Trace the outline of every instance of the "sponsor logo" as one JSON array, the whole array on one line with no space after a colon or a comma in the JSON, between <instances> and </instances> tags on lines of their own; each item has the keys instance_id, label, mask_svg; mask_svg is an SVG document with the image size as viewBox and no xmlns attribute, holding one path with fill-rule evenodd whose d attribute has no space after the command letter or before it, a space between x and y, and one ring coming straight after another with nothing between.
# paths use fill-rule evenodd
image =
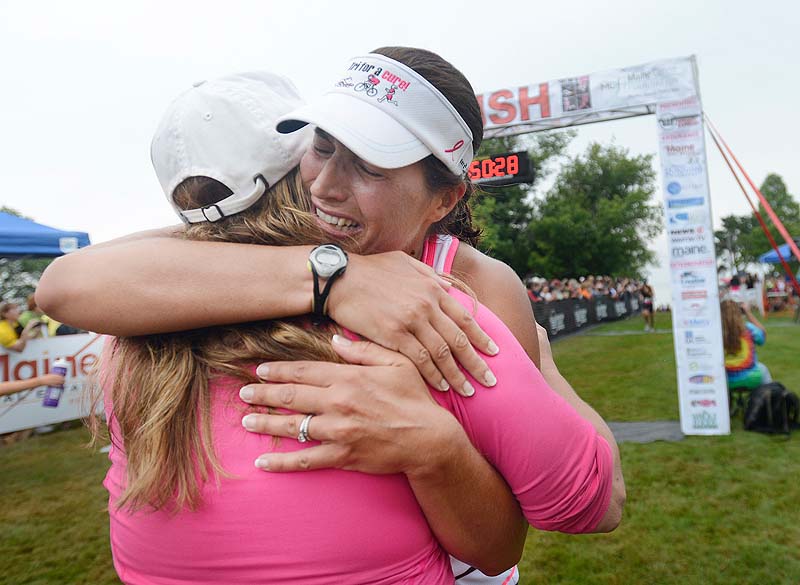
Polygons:
<instances>
[{"instance_id":1,"label":"sponsor logo","mask_svg":"<svg viewBox=\"0 0 800 585\"><path fill-rule=\"evenodd\" d=\"M591 109L591 103L590 80L589 76L581 76L581 77L561 79L560 82L562 94L562 106L564 112Z\"/></svg>"},{"instance_id":2,"label":"sponsor logo","mask_svg":"<svg viewBox=\"0 0 800 585\"><path fill-rule=\"evenodd\" d=\"M697 226L689 227L688 226L680 227L674 227L669 229L668 232L672 238L677 238L691 236L698 236L705 237L706 233L706 228L702 225Z\"/></svg>"},{"instance_id":3,"label":"sponsor logo","mask_svg":"<svg viewBox=\"0 0 800 585\"><path fill-rule=\"evenodd\" d=\"M673 130L669 132L662 133L660 138L664 142L691 140L699 138L700 134L699 129L683 129L679 130Z\"/></svg>"},{"instance_id":4,"label":"sponsor logo","mask_svg":"<svg viewBox=\"0 0 800 585\"><path fill-rule=\"evenodd\" d=\"M588 322L588 310L585 308L576 308L574 311L574 316L577 327L580 327Z\"/></svg>"},{"instance_id":5,"label":"sponsor logo","mask_svg":"<svg viewBox=\"0 0 800 585\"><path fill-rule=\"evenodd\" d=\"M678 195L681 191L681 184L676 181L672 181L674 182L670 182L667 186L667 191L672 195Z\"/></svg>"},{"instance_id":6,"label":"sponsor logo","mask_svg":"<svg viewBox=\"0 0 800 585\"><path fill-rule=\"evenodd\" d=\"M665 151L667 155L673 156L686 155L693 156L697 154L695 148L695 144L687 144L685 145L669 145L665 146Z\"/></svg>"},{"instance_id":7,"label":"sponsor logo","mask_svg":"<svg viewBox=\"0 0 800 585\"><path fill-rule=\"evenodd\" d=\"M698 226L694 227L686 227L672 228L668 230L669 238L670 242L674 243L687 242L705 242L707 238L707 232L705 226Z\"/></svg>"},{"instance_id":8,"label":"sponsor logo","mask_svg":"<svg viewBox=\"0 0 800 585\"><path fill-rule=\"evenodd\" d=\"M693 271L685 271L680 274L680 284L683 286L690 286L705 285L706 281L705 277L700 275Z\"/></svg>"},{"instance_id":9,"label":"sponsor logo","mask_svg":"<svg viewBox=\"0 0 800 585\"><path fill-rule=\"evenodd\" d=\"M553 335L565 329L565 317L563 313L552 313L549 318L550 330Z\"/></svg>"},{"instance_id":10,"label":"sponsor logo","mask_svg":"<svg viewBox=\"0 0 800 585\"><path fill-rule=\"evenodd\" d=\"M692 400L690 404L694 407L698 406L705 407L713 407L717 405L716 400L710 399L701 399L697 400Z\"/></svg>"},{"instance_id":11,"label":"sponsor logo","mask_svg":"<svg viewBox=\"0 0 800 585\"><path fill-rule=\"evenodd\" d=\"M603 319L607 318L607 307L608 306L603 303L601 303L596 305L596 315L597 319Z\"/></svg>"},{"instance_id":12,"label":"sponsor logo","mask_svg":"<svg viewBox=\"0 0 800 585\"><path fill-rule=\"evenodd\" d=\"M614 308L617 315L618 316L623 315L627 313L627 309L625 303L620 301L618 301L614 303Z\"/></svg>"},{"instance_id":13,"label":"sponsor logo","mask_svg":"<svg viewBox=\"0 0 800 585\"><path fill-rule=\"evenodd\" d=\"M630 300L632 311L636 312L639 308L639 303L637 299L633 298Z\"/></svg>"},{"instance_id":14,"label":"sponsor logo","mask_svg":"<svg viewBox=\"0 0 800 585\"><path fill-rule=\"evenodd\" d=\"M700 224L706 222L706 213L701 209L694 209L696 210L682 211L672 211L668 212L669 224L671 226L678 226L690 224Z\"/></svg>"},{"instance_id":15,"label":"sponsor logo","mask_svg":"<svg viewBox=\"0 0 800 585\"><path fill-rule=\"evenodd\" d=\"M705 244L697 244L693 245L676 246L672 248L671 252L672 258L684 258L688 256L697 256L709 254L710 250Z\"/></svg>"},{"instance_id":16,"label":"sponsor logo","mask_svg":"<svg viewBox=\"0 0 800 585\"><path fill-rule=\"evenodd\" d=\"M682 323L683 323L683 327L706 327L710 326L710 319L694 318L684 319Z\"/></svg>"},{"instance_id":17,"label":"sponsor logo","mask_svg":"<svg viewBox=\"0 0 800 585\"><path fill-rule=\"evenodd\" d=\"M700 413L692 414L693 426L694 429L717 429L719 428L716 414L704 410Z\"/></svg>"},{"instance_id":18,"label":"sponsor logo","mask_svg":"<svg viewBox=\"0 0 800 585\"><path fill-rule=\"evenodd\" d=\"M688 299L707 299L708 294L706 290L685 290L681 292L681 298L685 300Z\"/></svg>"},{"instance_id":19,"label":"sponsor logo","mask_svg":"<svg viewBox=\"0 0 800 585\"><path fill-rule=\"evenodd\" d=\"M670 264L671 268L676 270L680 269L697 268L705 268L710 267L714 265L714 260L711 258L701 258L703 259L692 260L674 261Z\"/></svg>"},{"instance_id":20,"label":"sponsor logo","mask_svg":"<svg viewBox=\"0 0 800 585\"><path fill-rule=\"evenodd\" d=\"M684 333L685 341L687 345L705 345L711 343L707 336L701 333L697 333L691 330L685 330Z\"/></svg>"},{"instance_id":21,"label":"sponsor logo","mask_svg":"<svg viewBox=\"0 0 800 585\"><path fill-rule=\"evenodd\" d=\"M687 357L692 358L711 358L711 352L706 349L700 348L686 348Z\"/></svg>"},{"instance_id":22,"label":"sponsor logo","mask_svg":"<svg viewBox=\"0 0 800 585\"><path fill-rule=\"evenodd\" d=\"M702 206L704 203L704 197L690 197L692 198L687 198L670 200L667 202L668 208L674 209L679 208ZM688 216L687 219L688 222Z\"/></svg>"},{"instance_id":23,"label":"sponsor logo","mask_svg":"<svg viewBox=\"0 0 800 585\"><path fill-rule=\"evenodd\" d=\"M677 109L692 108L697 109L698 104L698 100L697 96L692 96L678 100L663 102L659 104L659 108L663 111L670 109Z\"/></svg>"},{"instance_id":24,"label":"sponsor logo","mask_svg":"<svg viewBox=\"0 0 800 585\"><path fill-rule=\"evenodd\" d=\"M701 192L705 193L705 187L704 183L700 182L694 182L690 183L682 183L682 190L686 191L695 192Z\"/></svg>"},{"instance_id":25,"label":"sponsor logo","mask_svg":"<svg viewBox=\"0 0 800 585\"><path fill-rule=\"evenodd\" d=\"M702 301L695 301L691 302L682 304L681 308L682 316L687 317L702 317L706 316L708 311L708 307L706 303Z\"/></svg>"},{"instance_id":26,"label":"sponsor logo","mask_svg":"<svg viewBox=\"0 0 800 585\"><path fill-rule=\"evenodd\" d=\"M662 129L684 128L699 125L700 121L698 115L681 116L679 117L669 113L665 113L657 120Z\"/></svg>"},{"instance_id":27,"label":"sponsor logo","mask_svg":"<svg viewBox=\"0 0 800 585\"><path fill-rule=\"evenodd\" d=\"M699 161L695 160L685 164L675 164L664 167L664 176L668 178L675 178L694 177L702 175L704 172L704 167Z\"/></svg>"},{"instance_id":28,"label":"sponsor logo","mask_svg":"<svg viewBox=\"0 0 800 585\"><path fill-rule=\"evenodd\" d=\"M688 363L688 368L691 372L695 372L701 370L709 370L713 367L708 363L704 362L692 361Z\"/></svg>"},{"instance_id":29,"label":"sponsor logo","mask_svg":"<svg viewBox=\"0 0 800 585\"><path fill-rule=\"evenodd\" d=\"M682 227L680 228L672 228L668 230L668 234L669 234L671 238L678 238L696 234L693 227Z\"/></svg>"},{"instance_id":30,"label":"sponsor logo","mask_svg":"<svg viewBox=\"0 0 800 585\"><path fill-rule=\"evenodd\" d=\"M710 375L706 374L699 374L693 376L689 378L689 382L693 384L712 384L714 381L714 377Z\"/></svg>"},{"instance_id":31,"label":"sponsor logo","mask_svg":"<svg viewBox=\"0 0 800 585\"><path fill-rule=\"evenodd\" d=\"M711 388L703 388L705 389L697 388L690 388L688 392L691 395L704 395L715 394L715 389Z\"/></svg>"}]
</instances>

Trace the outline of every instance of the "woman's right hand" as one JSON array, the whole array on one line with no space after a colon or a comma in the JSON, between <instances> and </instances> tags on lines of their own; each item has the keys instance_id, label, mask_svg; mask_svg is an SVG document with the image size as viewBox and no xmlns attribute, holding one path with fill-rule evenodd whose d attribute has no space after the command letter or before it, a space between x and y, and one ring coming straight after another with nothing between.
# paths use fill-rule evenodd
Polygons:
<instances>
[{"instance_id":1,"label":"woman's right hand","mask_svg":"<svg viewBox=\"0 0 800 585\"><path fill-rule=\"evenodd\" d=\"M492 386L497 382L483 359L474 351L477 346L484 354L495 355L498 351L497 346L474 320L473 315L447 293L450 284L427 265L402 252L390 252L368 256L351 255L346 274L332 287L328 304L330 317L343 327L389 349L398 351L411 360L429 384L441 390L451 387L466 397L474 393L474 389L456 365L457 360L476 380L483 380L486 386Z\"/></svg>"}]
</instances>

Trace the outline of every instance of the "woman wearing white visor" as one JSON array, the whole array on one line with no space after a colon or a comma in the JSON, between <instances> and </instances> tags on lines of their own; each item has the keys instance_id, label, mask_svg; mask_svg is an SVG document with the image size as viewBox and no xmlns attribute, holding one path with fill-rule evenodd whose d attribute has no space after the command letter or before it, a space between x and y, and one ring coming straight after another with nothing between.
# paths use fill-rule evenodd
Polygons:
<instances>
[{"instance_id":1,"label":"woman wearing white visor","mask_svg":"<svg viewBox=\"0 0 800 585\"><path fill-rule=\"evenodd\" d=\"M66 294L64 303L51 304L52 294L39 299L48 312L68 322L116 333L131 334L269 317L309 310L314 278L291 262L308 255L309 249L261 249L144 238L89 251L55 263L41 284L51 286L50 293ZM452 252L456 251L454 267L486 303L494 306L534 355L535 331L524 291L513 273L464 246L451 245L448 255L426 236L466 224L462 221L448 221L446 211L454 206L466 188L463 178L464 163L470 159L474 140L464 131L463 117L446 104L459 101L448 94L449 100L437 99L434 121L450 116L444 127L455 122L462 127L452 141L449 133L434 146L410 144L398 169L378 167L343 146L343 141L364 156L370 156L340 126L318 135L300 167L321 226L332 236L353 239L361 252L370 253L398 249L433 262L439 250L442 269L452 262ZM418 346L427 347L437 363L446 364L438 350L446 340L459 356L467 355L448 315L460 324L465 312L454 310L443 298L448 296L412 262L390 254L375 258L351 256L347 272L331 284L327 311L337 322L380 342L386 339L385 323L412 335L415 345L392 339L385 344L405 350L434 385L442 382L430 359L419 359ZM267 459L271 471L331 465L373 471L410 471L385 468L387 435L425 462L411 472L436 469L436 451L412 442L413 433L387 432L386 403L378 405L379 415L344 418L335 411L336 398L308 409L316 414L307 431L322 434L325 426L350 425L349 442L332 440L306 451L302 457L289 453ZM409 93L413 83L436 78L438 70L453 79L455 70L436 56L418 50L386 50L390 59L373 54L350 63L337 82L338 90L357 77L350 90L375 100L374 105L358 97L365 107L388 107L392 121L414 94ZM543 369L559 392L605 436L608 431L600 419L567 388L548 358ZM608 514L592 529L607 530L616 525L624 494L615 445L607 434L615 455L614 487ZM297 437L279 418L263 417L253 425L254 429ZM471 96L471 88L459 74L441 92ZM455 387L469 394L468 378L440 367ZM284 365L270 369L268 380L292 379L297 373ZM527 309L523 319L508 318L521 308L510 285L512 276ZM442 498L450 501L464 497L444 487L454 478L442 476ZM98 291L115 290L112 302L98 311ZM272 399L274 387L257 387L253 402ZM144 289L127 275L143 272L154 276ZM410 292L425 310L414 316L404 295ZM476 380L490 383L482 363L472 360ZM335 397L345 384L329 378L327 397ZM143 305L151 315L164 314L159 322L141 322ZM217 205L205 209L204 219L226 211ZM431 167L439 188L432 188L425 167ZM393 97L382 101L365 83ZM386 400L402 405L403 396L388 394ZM408 151L426 159L408 164ZM473 329L467 328L471 338L488 345ZM91 308L82 305L81 297L93 299ZM480 134L480 116L477 112L477 129L472 134ZM203 302L207 295L215 299L214 303ZM421 103L431 95L418 94ZM380 133L377 119L371 129ZM383 81L374 85L369 75ZM410 122L426 125L429 119ZM116 268L109 276L109 264Z\"/></svg>"}]
</instances>

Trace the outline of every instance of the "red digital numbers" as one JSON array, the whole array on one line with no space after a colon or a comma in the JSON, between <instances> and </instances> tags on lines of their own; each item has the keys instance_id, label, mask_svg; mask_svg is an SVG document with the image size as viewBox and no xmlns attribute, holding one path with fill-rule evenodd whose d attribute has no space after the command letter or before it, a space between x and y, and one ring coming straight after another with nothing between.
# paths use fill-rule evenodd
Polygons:
<instances>
[{"instance_id":1,"label":"red digital numbers","mask_svg":"<svg viewBox=\"0 0 800 585\"><path fill-rule=\"evenodd\" d=\"M519 170L519 159L518 155L514 154L507 158L507 171L509 175L516 175Z\"/></svg>"},{"instance_id":2,"label":"red digital numbers","mask_svg":"<svg viewBox=\"0 0 800 585\"><path fill-rule=\"evenodd\" d=\"M468 173L471 180L475 180L487 178L510 176L517 174L519 170L519 158L517 154L513 154L472 161Z\"/></svg>"},{"instance_id":3,"label":"red digital numbers","mask_svg":"<svg viewBox=\"0 0 800 585\"><path fill-rule=\"evenodd\" d=\"M480 165L480 161L474 159L469 166L468 174L469 178L473 181L477 180L481 178Z\"/></svg>"},{"instance_id":4,"label":"red digital numbers","mask_svg":"<svg viewBox=\"0 0 800 585\"><path fill-rule=\"evenodd\" d=\"M485 181L494 179L496 181L509 181L509 184L513 184L515 176L525 172L521 163L519 153L510 153L493 156L485 159L472 161L468 170L468 176L473 181Z\"/></svg>"}]
</instances>

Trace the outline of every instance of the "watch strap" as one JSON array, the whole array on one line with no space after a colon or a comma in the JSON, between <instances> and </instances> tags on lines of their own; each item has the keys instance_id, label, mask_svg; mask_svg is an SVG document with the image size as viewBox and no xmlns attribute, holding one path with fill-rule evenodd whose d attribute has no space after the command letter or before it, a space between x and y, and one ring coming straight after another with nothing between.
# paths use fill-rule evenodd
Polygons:
<instances>
[{"instance_id":1,"label":"watch strap","mask_svg":"<svg viewBox=\"0 0 800 585\"><path fill-rule=\"evenodd\" d=\"M320 277L313 263L309 261L309 267L313 276L313 294L312 303L313 321L315 325L322 323L327 317L327 302L333 282L336 280L345 272L346 266L343 266L334 272L327 280L320 292Z\"/></svg>"}]
</instances>

